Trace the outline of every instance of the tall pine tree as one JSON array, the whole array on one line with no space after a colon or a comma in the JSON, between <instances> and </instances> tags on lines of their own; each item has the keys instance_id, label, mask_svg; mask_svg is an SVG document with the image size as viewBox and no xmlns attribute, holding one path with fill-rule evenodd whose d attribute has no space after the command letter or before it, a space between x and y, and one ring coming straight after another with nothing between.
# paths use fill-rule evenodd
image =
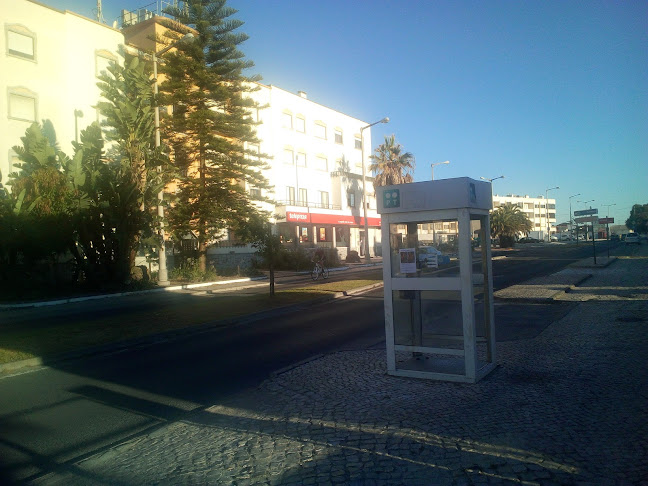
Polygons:
<instances>
[{"instance_id":1,"label":"tall pine tree","mask_svg":"<svg viewBox=\"0 0 648 486\"><path fill-rule=\"evenodd\" d=\"M245 186L267 190L267 181L261 172L266 165L265 157L248 148L250 144L258 144L252 112L258 106L247 94L254 90L258 77L248 77L242 72L254 66L237 47L249 37L236 31L244 22L229 18L238 11L227 6L225 0L186 0L182 9L172 9L168 11L178 23L193 29L194 38L192 42L178 42L175 49L169 52L160 70L167 78L160 86L161 104L172 106L172 114L164 118L164 128L174 162L182 176L179 180L177 198L169 211L170 226L178 237L191 232L197 236L200 270L206 270L206 249L226 230L243 231L247 222L260 211ZM176 42L181 36L177 25L166 32L167 42Z\"/></svg>"}]
</instances>

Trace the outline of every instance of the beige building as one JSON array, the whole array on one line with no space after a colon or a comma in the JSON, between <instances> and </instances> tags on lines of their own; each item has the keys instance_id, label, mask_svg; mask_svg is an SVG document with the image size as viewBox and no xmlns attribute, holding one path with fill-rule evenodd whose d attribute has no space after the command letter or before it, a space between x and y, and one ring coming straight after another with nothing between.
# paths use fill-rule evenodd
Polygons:
<instances>
[{"instance_id":1,"label":"beige building","mask_svg":"<svg viewBox=\"0 0 648 486\"><path fill-rule=\"evenodd\" d=\"M0 15L4 32L0 39L0 140L0 171L4 185L18 158L11 147L22 144L20 140L31 123L50 119L54 127L60 148L68 155L73 154L72 142L80 131L94 121L99 120L95 106L98 100L97 75L108 66L109 62L119 60L118 51L124 40L122 33L118 30L68 11L59 10L31 0L0 1Z\"/></svg>"}]
</instances>

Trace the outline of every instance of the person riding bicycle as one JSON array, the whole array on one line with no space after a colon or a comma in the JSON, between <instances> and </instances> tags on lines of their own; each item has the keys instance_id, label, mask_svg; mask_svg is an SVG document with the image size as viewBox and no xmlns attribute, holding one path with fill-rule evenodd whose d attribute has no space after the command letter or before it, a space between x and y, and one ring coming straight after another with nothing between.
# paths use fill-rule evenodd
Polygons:
<instances>
[{"instance_id":1,"label":"person riding bicycle","mask_svg":"<svg viewBox=\"0 0 648 486\"><path fill-rule=\"evenodd\" d=\"M321 267L324 268L325 264L325 253L323 249L322 248L318 248L315 252L313 256L313 261Z\"/></svg>"}]
</instances>

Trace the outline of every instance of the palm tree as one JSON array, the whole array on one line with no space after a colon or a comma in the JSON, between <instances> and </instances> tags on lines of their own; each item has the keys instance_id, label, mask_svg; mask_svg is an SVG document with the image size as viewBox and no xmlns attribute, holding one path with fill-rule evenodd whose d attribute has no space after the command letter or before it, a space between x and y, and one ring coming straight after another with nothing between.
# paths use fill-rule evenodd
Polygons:
<instances>
[{"instance_id":1,"label":"palm tree","mask_svg":"<svg viewBox=\"0 0 648 486\"><path fill-rule=\"evenodd\" d=\"M385 136L385 142L376 148L375 155L371 156L372 162L369 168L375 175L374 187L413 182L412 172L415 165L415 158L413 154L409 152L404 152L401 144L395 142L395 134L390 136Z\"/></svg>"},{"instance_id":2,"label":"palm tree","mask_svg":"<svg viewBox=\"0 0 648 486\"><path fill-rule=\"evenodd\" d=\"M501 247L512 247L515 241L515 236L520 233L528 234L532 229L532 223L523 212L521 212L518 206L512 203L506 203L492 212L491 217L491 234L494 238L499 237Z\"/></svg>"}]
</instances>

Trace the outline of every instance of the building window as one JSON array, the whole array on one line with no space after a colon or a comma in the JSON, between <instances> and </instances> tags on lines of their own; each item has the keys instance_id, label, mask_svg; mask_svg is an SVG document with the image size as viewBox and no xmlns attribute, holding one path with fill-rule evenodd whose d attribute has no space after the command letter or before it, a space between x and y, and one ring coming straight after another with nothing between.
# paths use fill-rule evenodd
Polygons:
<instances>
[{"instance_id":1,"label":"building window","mask_svg":"<svg viewBox=\"0 0 648 486\"><path fill-rule=\"evenodd\" d=\"M286 192L287 204L291 205L295 205L295 188L290 186L286 186Z\"/></svg>"},{"instance_id":2,"label":"building window","mask_svg":"<svg viewBox=\"0 0 648 486\"><path fill-rule=\"evenodd\" d=\"M282 116L282 127L284 128L291 129L293 128L292 115L289 113L283 113Z\"/></svg>"},{"instance_id":3,"label":"building window","mask_svg":"<svg viewBox=\"0 0 648 486\"><path fill-rule=\"evenodd\" d=\"M250 197L253 199L260 199L261 197L261 189L257 188L250 188L249 193L250 191Z\"/></svg>"},{"instance_id":4,"label":"building window","mask_svg":"<svg viewBox=\"0 0 648 486\"><path fill-rule=\"evenodd\" d=\"M319 156L317 156L315 162L315 168L318 170L324 171L328 171L328 163L327 158Z\"/></svg>"},{"instance_id":5,"label":"building window","mask_svg":"<svg viewBox=\"0 0 648 486\"><path fill-rule=\"evenodd\" d=\"M23 88L17 89L10 89L8 93L8 107L9 111L8 115L10 119L33 122L37 120L37 98L36 94Z\"/></svg>"},{"instance_id":6,"label":"building window","mask_svg":"<svg viewBox=\"0 0 648 486\"><path fill-rule=\"evenodd\" d=\"M362 148L362 141L360 137L358 136L356 136L355 139L355 149L361 150Z\"/></svg>"},{"instance_id":7,"label":"building window","mask_svg":"<svg viewBox=\"0 0 648 486\"><path fill-rule=\"evenodd\" d=\"M297 116L295 119L295 127L296 131L303 133L305 133L305 120L303 117Z\"/></svg>"},{"instance_id":8,"label":"building window","mask_svg":"<svg viewBox=\"0 0 648 486\"><path fill-rule=\"evenodd\" d=\"M18 25L11 25L6 27L6 37L7 51L8 55L30 60L36 60L36 38L35 34L25 27Z\"/></svg>"},{"instance_id":9,"label":"building window","mask_svg":"<svg viewBox=\"0 0 648 486\"><path fill-rule=\"evenodd\" d=\"M294 163L294 154L293 150L285 149L284 152L284 163L287 164L293 165Z\"/></svg>"},{"instance_id":10,"label":"building window","mask_svg":"<svg viewBox=\"0 0 648 486\"><path fill-rule=\"evenodd\" d=\"M324 191L319 191L319 195L321 207L325 209L329 207L329 193Z\"/></svg>"},{"instance_id":11,"label":"building window","mask_svg":"<svg viewBox=\"0 0 648 486\"><path fill-rule=\"evenodd\" d=\"M325 242L330 241L330 236L329 238L330 230L328 232L326 227L318 227L318 241L321 242Z\"/></svg>"},{"instance_id":12,"label":"building window","mask_svg":"<svg viewBox=\"0 0 648 486\"><path fill-rule=\"evenodd\" d=\"M108 70L112 62L116 62L117 60L116 56L105 50L100 50L95 52L95 76L98 77L104 72L107 74L110 74Z\"/></svg>"},{"instance_id":13,"label":"building window","mask_svg":"<svg viewBox=\"0 0 648 486\"><path fill-rule=\"evenodd\" d=\"M299 191L299 201L298 201L300 205L307 205L307 189L303 188L300 188Z\"/></svg>"},{"instance_id":14,"label":"building window","mask_svg":"<svg viewBox=\"0 0 648 486\"><path fill-rule=\"evenodd\" d=\"M298 152L296 155L296 162L297 166L304 167L306 167L306 154L302 152Z\"/></svg>"},{"instance_id":15,"label":"building window","mask_svg":"<svg viewBox=\"0 0 648 486\"><path fill-rule=\"evenodd\" d=\"M343 134L341 130L337 129L336 128L334 133L335 139L335 143L339 144L343 144Z\"/></svg>"},{"instance_id":16,"label":"building window","mask_svg":"<svg viewBox=\"0 0 648 486\"><path fill-rule=\"evenodd\" d=\"M326 130L326 126L322 124L315 124L315 136L322 139L326 140L327 138Z\"/></svg>"},{"instance_id":17,"label":"building window","mask_svg":"<svg viewBox=\"0 0 648 486\"><path fill-rule=\"evenodd\" d=\"M353 208L357 207L356 206L356 196L354 192L348 192L347 195L347 203L348 207Z\"/></svg>"}]
</instances>

